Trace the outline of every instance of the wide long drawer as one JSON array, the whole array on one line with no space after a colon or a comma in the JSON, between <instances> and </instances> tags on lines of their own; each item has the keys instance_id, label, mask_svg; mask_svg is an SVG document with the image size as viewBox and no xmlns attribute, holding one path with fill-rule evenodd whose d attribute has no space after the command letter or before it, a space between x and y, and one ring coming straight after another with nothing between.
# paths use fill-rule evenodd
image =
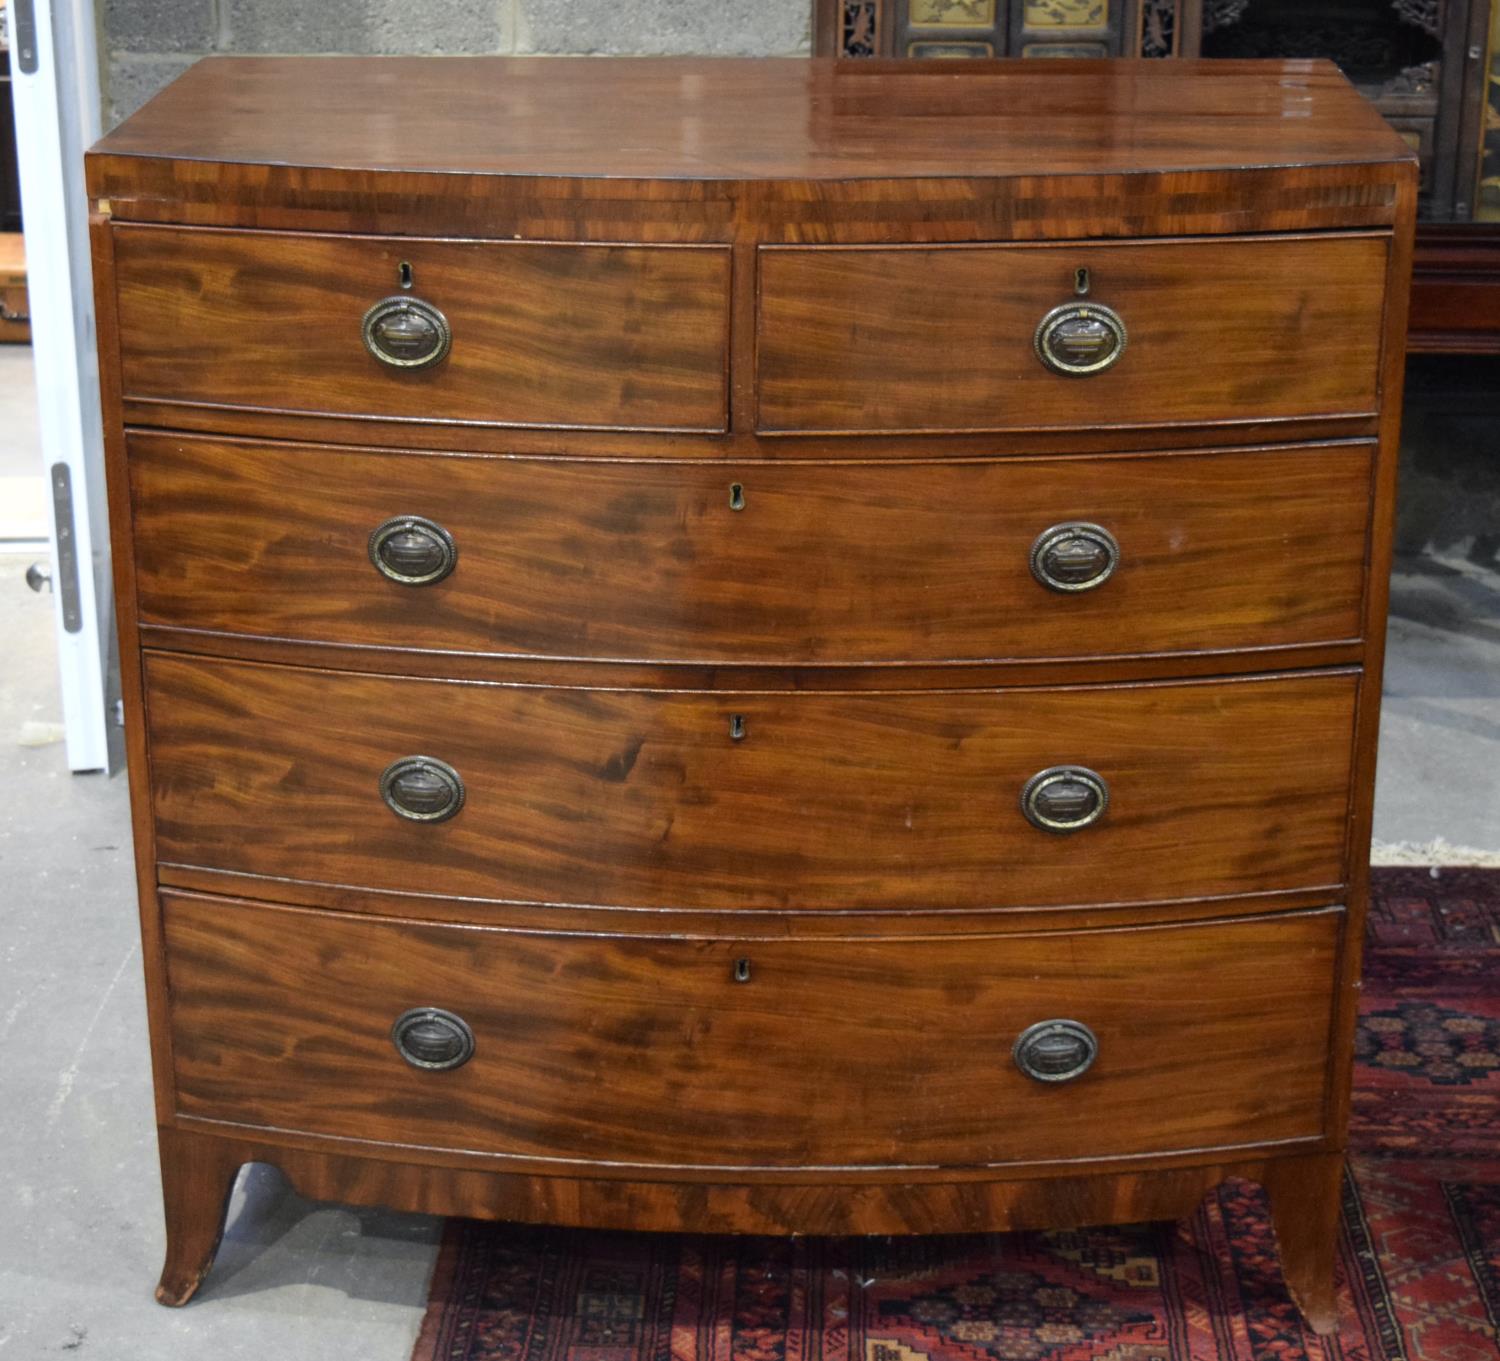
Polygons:
<instances>
[{"instance_id":1,"label":"wide long drawer","mask_svg":"<svg viewBox=\"0 0 1500 1361\"><path fill-rule=\"evenodd\" d=\"M768 432L959 431L1241 421L1375 412L1389 243L1383 236L1352 236L1268 237L1032 246L767 247L760 250L758 426Z\"/></svg>"},{"instance_id":2,"label":"wide long drawer","mask_svg":"<svg viewBox=\"0 0 1500 1361\"><path fill-rule=\"evenodd\" d=\"M163 899L177 1110L186 1115L359 1139L570 1161L715 1168L925 1167L1092 1158L1316 1138L1322 1133L1333 983L1342 910L1161 928L935 939L758 940L579 937L386 922L167 893Z\"/></svg>"},{"instance_id":3,"label":"wide long drawer","mask_svg":"<svg viewBox=\"0 0 1500 1361\"><path fill-rule=\"evenodd\" d=\"M608 691L394 678L148 654L147 705L159 858L170 863L315 882L542 903L780 909L951 908L1142 901L1337 885L1342 882L1357 674L1341 672L1229 681L988 691L864 694Z\"/></svg>"},{"instance_id":4,"label":"wide long drawer","mask_svg":"<svg viewBox=\"0 0 1500 1361\"><path fill-rule=\"evenodd\" d=\"M144 623L347 644L553 657L802 664L1080 657L1311 644L1360 636L1371 452L1364 444L1194 454L894 464L718 464L440 456L137 433L129 441L139 606Z\"/></svg>"},{"instance_id":5,"label":"wide long drawer","mask_svg":"<svg viewBox=\"0 0 1500 1361\"><path fill-rule=\"evenodd\" d=\"M120 226L113 230L122 388L125 398L342 415L490 424L722 431L726 425L730 253L726 248L477 241Z\"/></svg>"}]
</instances>

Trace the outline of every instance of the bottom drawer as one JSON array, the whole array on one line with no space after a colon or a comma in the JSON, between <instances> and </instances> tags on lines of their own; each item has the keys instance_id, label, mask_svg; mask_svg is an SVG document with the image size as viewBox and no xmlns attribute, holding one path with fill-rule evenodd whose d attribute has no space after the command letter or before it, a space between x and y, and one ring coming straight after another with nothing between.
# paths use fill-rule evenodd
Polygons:
<instances>
[{"instance_id":1,"label":"bottom drawer","mask_svg":"<svg viewBox=\"0 0 1500 1361\"><path fill-rule=\"evenodd\" d=\"M1318 1137L1322 1132L1334 978L1342 909L1175 926L943 938L743 939L584 936L394 922L171 893L163 895L177 1107L182 1114L343 1137L570 1162L743 1169L957 1166L1139 1154ZM466 1062L448 1069L416 1067L397 1051L392 1025L408 1011L428 1007L461 1019L474 1045ZM415 1057L441 1063L455 1057L462 1030L444 1018L415 1022L405 1041ZM1049 1081L1021 1072L1016 1045L1040 1021L1070 1020L1079 1028L1032 1033L1024 1054Z\"/></svg>"}]
</instances>

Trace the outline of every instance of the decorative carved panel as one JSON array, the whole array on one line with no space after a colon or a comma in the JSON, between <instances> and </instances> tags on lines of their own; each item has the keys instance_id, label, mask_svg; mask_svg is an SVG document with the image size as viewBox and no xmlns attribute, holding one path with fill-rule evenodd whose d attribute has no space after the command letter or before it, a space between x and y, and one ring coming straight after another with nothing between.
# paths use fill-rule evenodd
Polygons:
<instances>
[{"instance_id":1,"label":"decorative carved panel","mask_svg":"<svg viewBox=\"0 0 1500 1361\"><path fill-rule=\"evenodd\" d=\"M996 0L909 0L908 27L991 27L995 21Z\"/></svg>"},{"instance_id":2,"label":"decorative carved panel","mask_svg":"<svg viewBox=\"0 0 1500 1361\"><path fill-rule=\"evenodd\" d=\"M1109 7L1106 0L1024 0L1023 23L1027 29L1066 28L1074 31L1087 30L1107 31L1109 24Z\"/></svg>"},{"instance_id":3,"label":"decorative carved panel","mask_svg":"<svg viewBox=\"0 0 1500 1361\"><path fill-rule=\"evenodd\" d=\"M838 18L841 39L839 55L847 57L868 57L877 55L878 19L878 0L838 0L839 10Z\"/></svg>"},{"instance_id":4,"label":"decorative carved panel","mask_svg":"<svg viewBox=\"0 0 1500 1361\"><path fill-rule=\"evenodd\" d=\"M1442 31L1445 15L1445 7L1444 0L1391 0L1392 7L1404 21L1422 29L1431 36L1438 37Z\"/></svg>"},{"instance_id":5,"label":"decorative carved panel","mask_svg":"<svg viewBox=\"0 0 1500 1361\"><path fill-rule=\"evenodd\" d=\"M1139 56L1163 59L1177 54L1181 26L1178 12L1178 0L1142 0L1140 17Z\"/></svg>"},{"instance_id":6,"label":"decorative carved panel","mask_svg":"<svg viewBox=\"0 0 1500 1361\"><path fill-rule=\"evenodd\" d=\"M1179 5L1190 0L818 0L816 31L818 54L851 57L907 56L914 57L1064 56L1083 57L1134 55L1140 51L1145 8L1150 7L1152 39L1162 55L1173 55Z\"/></svg>"},{"instance_id":7,"label":"decorative carved panel","mask_svg":"<svg viewBox=\"0 0 1500 1361\"><path fill-rule=\"evenodd\" d=\"M1205 34L1240 22L1249 6L1250 0L1202 0L1202 29Z\"/></svg>"}]
</instances>

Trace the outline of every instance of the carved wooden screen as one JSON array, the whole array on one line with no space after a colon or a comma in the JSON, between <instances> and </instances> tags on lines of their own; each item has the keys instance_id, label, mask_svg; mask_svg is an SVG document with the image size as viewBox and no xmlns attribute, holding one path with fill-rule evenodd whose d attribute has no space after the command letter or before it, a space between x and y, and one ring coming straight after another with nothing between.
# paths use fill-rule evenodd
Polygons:
<instances>
[{"instance_id":1,"label":"carved wooden screen","mask_svg":"<svg viewBox=\"0 0 1500 1361\"><path fill-rule=\"evenodd\" d=\"M1017 56L1032 57L1173 56L1190 50L1197 33L1190 10L1195 0L819 0L816 22L816 49L819 55L947 58Z\"/></svg>"}]
</instances>

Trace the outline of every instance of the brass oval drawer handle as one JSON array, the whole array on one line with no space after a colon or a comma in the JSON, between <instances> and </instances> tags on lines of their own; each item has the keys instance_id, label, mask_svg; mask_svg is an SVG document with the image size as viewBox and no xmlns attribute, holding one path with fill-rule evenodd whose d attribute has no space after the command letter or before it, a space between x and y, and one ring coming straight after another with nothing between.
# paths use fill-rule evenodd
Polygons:
<instances>
[{"instance_id":1,"label":"brass oval drawer handle","mask_svg":"<svg viewBox=\"0 0 1500 1361\"><path fill-rule=\"evenodd\" d=\"M448 353L452 341L451 329L443 313L433 305L410 295L395 295L378 301L368 309L363 318L361 331L364 344L371 355L383 364L398 369L419 369L439 363Z\"/></svg>"},{"instance_id":2,"label":"brass oval drawer handle","mask_svg":"<svg viewBox=\"0 0 1500 1361\"><path fill-rule=\"evenodd\" d=\"M1127 332L1123 320L1112 308L1094 303L1068 303L1055 308L1043 317L1034 334L1034 347L1039 358L1051 371L1070 376L1087 376L1107 370L1123 355L1127 342Z\"/></svg>"},{"instance_id":3,"label":"brass oval drawer handle","mask_svg":"<svg viewBox=\"0 0 1500 1361\"><path fill-rule=\"evenodd\" d=\"M1100 587L1115 572L1120 560L1119 543L1108 530L1099 525L1086 522L1068 522L1051 527L1038 536L1032 547L1030 561L1031 572L1039 583L1057 592L1074 593L1086 591Z\"/></svg>"},{"instance_id":4,"label":"brass oval drawer handle","mask_svg":"<svg viewBox=\"0 0 1500 1361\"><path fill-rule=\"evenodd\" d=\"M436 758L417 755L402 758L390 764L382 774L379 784L381 797L394 813L408 820L431 823L444 821L456 815L463 806L466 794L462 779L452 766Z\"/></svg>"},{"instance_id":5,"label":"brass oval drawer handle","mask_svg":"<svg viewBox=\"0 0 1500 1361\"><path fill-rule=\"evenodd\" d=\"M406 585L425 585L441 581L453 571L457 560L457 547L452 535L438 523L424 517L407 515L394 517L377 526L369 536L368 551L371 562L380 573L391 581Z\"/></svg>"},{"instance_id":6,"label":"brass oval drawer handle","mask_svg":"<svg viewBox=\"0 0 1500 1361\"><path fill-rule=\"evenodd\" d=\"M466 1063L474 1054L475 1038L469 1025L455 1013L434 1007L418 1007L404 1012L392 1026L391 1037L397 1051L408 1064L421 1069L439 1071L456 1069Z\"/></svg>"},{"instance_id":7,"label":"brass oval drawer handle","mask_svg":"<svg viewBox=\"0 0 1500 1361\"><path fill-rule=\"evenodd\" d=\"M1027 1076L1039 1082L1058 1083L1074 1080L1088 1070L1098 1055L1098 1036L1085 1024L1075 1020L1060 1018L1039 1022L1028 1027L1018 1038L1013 1049L1013 1059L1020 1070Z\"/></svg>"},{"instance_id":8,"label":"brass oval drawer handle","mask_svg":"<svg viewBox=\"0 0 1500 1361\"><path fill-rule=\"evenodd\" d=\"M1102 776L1085 767L1069 765L1048 768L1033 775L1023 788L1021 799L1023 813L1035 827L1055 833L1072 833L1098 822L1108 808L1110 799L1107 785Z\"/></svg>"}]
</instances>

